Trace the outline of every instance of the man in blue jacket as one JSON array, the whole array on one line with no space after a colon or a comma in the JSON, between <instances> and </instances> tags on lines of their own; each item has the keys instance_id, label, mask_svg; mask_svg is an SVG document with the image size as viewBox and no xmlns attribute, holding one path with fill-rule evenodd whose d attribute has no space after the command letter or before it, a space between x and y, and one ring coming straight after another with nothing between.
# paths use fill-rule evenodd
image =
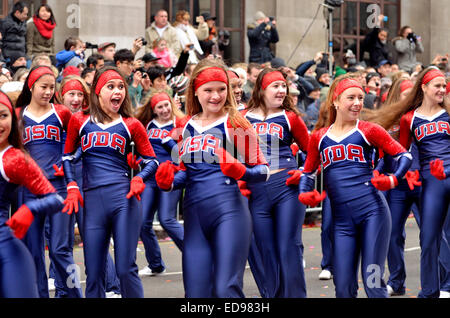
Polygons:
<instances>
[{"instance_id":1,"label":"man in blue jacket","mask_svg":"<svg viewBox=\"0 0 450 318\"><path fill-rule=\"evenodd\" d=\"M271 51L270 43L277 43L279 39L278 33L276 27L276 22L275 20L265 16L264 12L258 11L255 14L255 23L249 24L247 27L247 34L250 46L249 63L253 62L261 64L272 60L274 56Z\"/></svg>"}]
</instances>

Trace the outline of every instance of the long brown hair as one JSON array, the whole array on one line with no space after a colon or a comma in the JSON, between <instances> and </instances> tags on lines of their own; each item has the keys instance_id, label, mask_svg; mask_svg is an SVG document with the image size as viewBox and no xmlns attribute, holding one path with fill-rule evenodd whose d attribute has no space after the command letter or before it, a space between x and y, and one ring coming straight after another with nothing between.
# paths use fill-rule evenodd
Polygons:
<instances>
[{"instance_id":1,"label":"long brown hair","mask_svg":"<svg viewBox=\"0 0 450 318\"><path fill-rule=\"evenodd\" d=\"M427 73L436 68L432 67L428 67L419 74L415 84L407 98L401 101L396 102L385 107L380 108L376 113L372 121L382 126L383 128L388 129L392 127L396 123L397 123L404 114L421 106L424 98L424 94L421 86L424 77ZM450 115L450 104L444 100L442 103L438 104L445 109Z\"/></svg>"},{"instance_id":2,"label":"long brown hair","mask_svg":"<svg viewBox=\"0 0 450 318\"><path fill-rule=\"evenodd\" d=\"M90 107L82 112L86 114L90 114L92 118L101 123L102 123L106 120L111 120L110 116L108 115L102 110L98 96L94 91L98 81L100 77L103 73L107 71L112 70L116 71L121 76L124 83L126 93L125 98L120 108L118 113L123 117L133 117L133 113L128 88L127 82L124 75L115 67L110 66L106 66L96 71L95 74L92 85L93 91L90 95Z\"/></svg>"},{"instance_id":3,"label":"long brown hair","mask_svg":"<svg viewBox=\"0 0 450 318\"><path fill-rule=\"evenodd\" d=\"M260 73L257 79L253 90L252 95L247 105L247 109L250 111L256 109L261 109L266 117L267 115L267 106L264 101L264 91L262 88L262 83L263 77L267 74L271 72L278 71L282 74L285 79L287 78L287 74L280 70L271 68L264 68ZM295 106L292 98L289 94L289 86L286 82L287 88L286 96L284 99L282 105L279 107L284 110L293 112L301 117L301 114Z\"/></svg>"},{"instance_id":4,"label":"long brown hair","mask_svg":"<svg viewBox=\"0 0 450 318\"><path fill-rule=\"evenodd\" d=\"M156 91L151 94L147 100L147 102L137 110L136 117L142 124L146 127L150 121L157 117L156 116L151 106L151 100L154 95L161 93L167 93L164 91ZM179 118L185 117L181 110L178 109L178 108L173 101L173 99L168 95L170 99L171 108L172 112L172 116L176 116L174 117Z\"/></svg>"},{"instance_id":5,"label":"long brown hair","mask_svg":"<svg viewBox=\"0 0 450 318\"><path fill-rule=\"evenodd\" d=\"M241 115L237 109L236 102L232 91L225 64L221 60L213 59L202 59L193 70L186 93L186 111L187 115L192 116L202 112L202 107L198 99L195 95L195 87L194 83L198 75L204 70L211 67L218 67L224 70L228 80L227 89L227 94L226 101L224 105L224 110L228 115L232 125L235 129L238 125L239 126L245 129L251 127L251 124Z\"/></svg>"}]
</instances>

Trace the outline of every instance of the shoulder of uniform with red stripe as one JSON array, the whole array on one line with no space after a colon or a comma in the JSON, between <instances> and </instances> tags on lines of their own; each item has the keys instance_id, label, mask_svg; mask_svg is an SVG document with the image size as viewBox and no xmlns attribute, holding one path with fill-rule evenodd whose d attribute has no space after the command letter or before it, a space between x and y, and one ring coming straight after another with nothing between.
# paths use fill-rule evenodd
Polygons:
<instances>
[{"instance_id":1,"label":"shoulder of uniform with red stripe","mask_svg":"<svg viewBox=\"0 0 450 318\"><path fill-rule=\"evenodd\" d=\"M67 128L69 122L72 115L71 111L65 106L60 104L54 104L55 111L56 111L58 115L61 119L65 128Z\"/></svg>"},{"instance_id":2,"label":"shoulder of uniform with red stripe","mask_svg":"<svg viewBox=\"0 0 450 318\"><path fill-rule=\"evenodd\" d=\"M383 150L383 152L387 153L391 155L395 155L401 153L406 152L403 146L391 137L387 131L381 126L375 123L364 121L359 121L358 128L363 132L364 136L370 144L374 146Z\"/></svg>"},{"instance_id":3,"label":"shoulder of uniform with red stripe","mask_svg":"<svg viewBox=\"0 0 450 318\"><path fill-rule=\"evenodd\" d=\"M292 111L287 111L285 112L289 122L291 131L293 136L298 145L302 151L306 151L308 146L309 138L309 134L306 125L300 115L299 115Z\"/></svg>"},{"instance_id":4,"label":"shoulder of uniform with red stripe","mask_svg":"<svg viewBox=\"0 0 450 318\"><path fill-rule=\"evenodd\" d=\"M131 139L135 142L137 151L143 156L156 157L153 148L150 143L148 139L147 132L143 125L137 118L133 117L124 117L123 120L129 131L131 135Z\"/></svg>"},{"instance_id":5,"label":"shoulder of uniform with red stripe","mask_svg":"<svg viewBox=\"0 0 450 318\"><path fill-rule=\"evenodd\" d=\"M15 184L23 185L35 195L42 195L55 192L56 191L49 181L45 178L40 168L30 156L25 154L24 152L16 148L10 147L4 154L2 160L4 172L9 179L9 181Z\"/></svg>"}]
</instances>

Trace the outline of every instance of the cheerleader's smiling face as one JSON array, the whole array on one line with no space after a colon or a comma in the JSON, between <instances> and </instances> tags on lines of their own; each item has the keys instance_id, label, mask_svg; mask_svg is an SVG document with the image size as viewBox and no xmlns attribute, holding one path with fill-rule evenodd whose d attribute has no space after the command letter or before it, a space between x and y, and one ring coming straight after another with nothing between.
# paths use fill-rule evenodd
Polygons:
<instances>
[{"instance_id":1,"label":"cheerleader's smiling face","mask_svg":"<svg viewBox=\"0 0 450 318\"><path fill-rule=\"evenodd\" d=\"M422 85L422 89L424 93L425 98L429 99L431 102L436 103L442 103L444 99L446 91L446 82L444 77L437 77L433 79L427 84L426 85Z\"/></svg>"},{"instance_id":2,"label":"cheerleader's smiling face","mask_svg":"<svg viewBox=\"0 0 450 318\"><path fill-rule=\"evenodd\" d=\"M359 118L360 112L363 106L364 94L360 88L352 87L345 90L334 102L335 107L337 107L337 116L341 117L342 121L354 121Z\"/></svg>"},{"instance_id":3,"label":"cheerleader's smiling face","mask_svg":"<svg viewBox=\"0 0 450 318\"><path fill-rule=\"evenodd\" d=\"M270 108L275 109L281 107L285 98L287 94L287 85L285 81L274 81L264 89L264 101L267 108L270 109Z\"/></svg>"},{"instance_id":4,"label":"cheerleader's smiling face","mask_svg":"<svg viewBox=\"0 0 450 318\"><path fill-rule=\"evenodd\" d=\"M170 101L165 100L160 102L155 105L154 112L158 119L165 122L166 121L168 121L172 119L172 110Z\"/></svg>"},{"instance_id":5,"label":"cheerleader's smiling face","mask_svg":"<svg viewBox=\"0 0 450 318\"><path fill-rule=\"evenodd\" d=\"M49 74L45 74L35 82L32 88L32 98L38 105L43 106L47 106L49 103L55 92L55 77Z\"/></svg>"},{"instance_id":6,"label":"cheerleader's smiling face","mask_svg":"<svg viewBox=\"0 0 450 318\"><path fill-rule=\"evenodd\" d=\"M126 91L124 82L120 79L112 79L105 84L102 88L99 95L100 106L105 113L112 118L118 118L118 113L126 96Z\"/></svg>"},{"instance_id":7,"label":"cheerleader's smiling face","mask_svg":"<svg viewBox=\"0 0 450 318\"><path fill-rule=\"evenodd\" d=\"M8 137L9 137L11 131L12 123L12 116L7 106L0 104L0 150L2 150L9 145Z\"/></svg>"},{"instance_id":8,"label":"cheerleader's smiling face","mask_svg":"<svg viewBox=\"0 0 450 318\"><path fill-rule=\"evenodd\" d=\"M83 104L84 98L84 93L78 90L69 90L64 94L63 99L64 105L70 109L72 113L74 113L80 110Z\"/></svg>"},{"instance_id":9,"label":"cheerleader's smiling face","mask_svg":"<svg viewBox=\"0 0 450 318\"><path fill-rule=\"evenodd\" d=\"M226 101L227 95L227 86L224 82L218 81L212 81L204 84L199 87L196 92L198 100L201 106L204 113L216 113L221 112Z\"/></svg>"}]
</instances>

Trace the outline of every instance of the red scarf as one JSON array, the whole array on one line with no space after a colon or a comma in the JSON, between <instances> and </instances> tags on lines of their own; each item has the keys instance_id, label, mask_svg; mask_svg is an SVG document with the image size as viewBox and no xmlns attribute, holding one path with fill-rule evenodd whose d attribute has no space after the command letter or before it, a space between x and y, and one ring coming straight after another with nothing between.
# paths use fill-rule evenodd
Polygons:
<instances>
[{"instance_id":1,"label":"red scarf","mask_svg":"<svg viewBox=\"0 0 450 318\"><path fill-rule=\"evenodd\" d=\"M52 38L53 29L55 28L56 24L51 22L52 21L45 21L41 19L36 16L33 16L33 21L38 31L44 38L48 39Z\"/></svg>"}]
</instances>

